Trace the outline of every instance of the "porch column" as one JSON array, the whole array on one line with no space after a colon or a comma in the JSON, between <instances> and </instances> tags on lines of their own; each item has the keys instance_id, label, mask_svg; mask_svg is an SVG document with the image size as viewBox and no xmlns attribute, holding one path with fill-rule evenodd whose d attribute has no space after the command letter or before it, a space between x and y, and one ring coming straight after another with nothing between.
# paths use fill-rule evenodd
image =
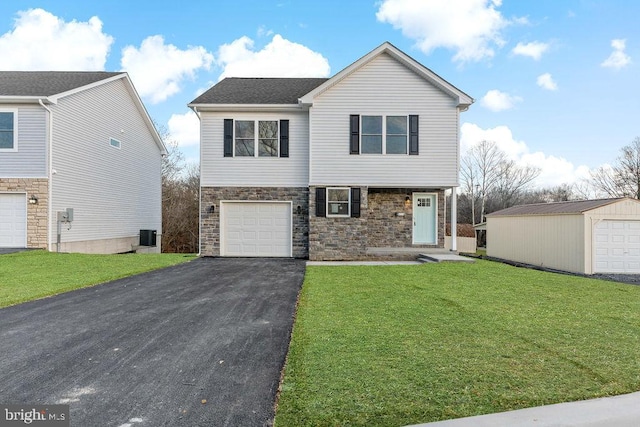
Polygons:
<instances>
[{"instance_id":1,"label":"porch column","mask_svg":"<svg viewBox=\"0 0 640 427\"><path fill-rule=\"evenodd\" d=\"M450 219L451 227L451 251L456 252L457 250L457 187L452 187L451 190L452 191L451 198L451 205L450 209L451 213L451 221Z\"/></svg>"}]
</instances>

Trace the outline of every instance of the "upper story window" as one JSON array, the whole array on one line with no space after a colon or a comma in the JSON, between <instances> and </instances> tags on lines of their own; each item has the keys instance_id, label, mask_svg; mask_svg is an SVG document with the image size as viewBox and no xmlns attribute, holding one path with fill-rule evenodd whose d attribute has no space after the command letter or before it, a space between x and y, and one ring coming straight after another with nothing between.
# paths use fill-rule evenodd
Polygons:
<instances>
[{"instance_id":1,"label":"upper story window","mask_svg":"<svg viewBox=\"0 0 640 427\"><path fill-rule=\"evenodd\" d=\"M0 150L14 151L17 150L17 110L8 110L4 109L0 111Z\"/></svg>"},{"instance_id":2,"label":"upper story window","mask_svg":"<svg viewBox=\"0 0 640 427\"><path fill-rule=\"evenodd\" d=\"M224 119L224 157L289 157L289 120L242 120Z\"/></svg>"},{"instance_id":3,"label":"upper story window","mask_svg":"<svg viewBox=\"0 0 640 427\"><path fill-rule=\"evenodd\" d=\"M418 115L407 115L403 116L397 115L379 116L363 115L350 115L350 154L403 154L418 155Z\"/></svg>"},{"instance_id":4,"label":"upper story window","mask_svg":"<svg viewBox=\"0 0 640 427\"><path fill-rule=\"evenodd\" d=\"M113 147L119 149L121 148L121 143L120 141L113 138L112 139L111 137L109 142L111 147Z\"/></svg>"}]
</instances>

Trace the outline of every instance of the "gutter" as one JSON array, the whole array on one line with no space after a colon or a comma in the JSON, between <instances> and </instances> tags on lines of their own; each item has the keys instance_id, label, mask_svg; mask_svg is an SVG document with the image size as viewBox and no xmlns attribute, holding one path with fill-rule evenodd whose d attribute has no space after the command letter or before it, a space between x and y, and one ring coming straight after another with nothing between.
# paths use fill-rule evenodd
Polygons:
<instances>
[{"instance_id":1,"label":"gutter","mask_svg":"<svg viewBox=\"0 0 640 427\"><path fill-rule=\"evenodd\" d=\"M53 164L52 159L53 155L52 150L52 130L53 114L51 109L44 104L42 98L38 98L38 102L48 113L47 146L48 144L48 216L47 243L48 251L51 252L52 239L53 209L53 201L52 197L53 191L52 189L53 185Z\"/></svg>"}]
</instances>

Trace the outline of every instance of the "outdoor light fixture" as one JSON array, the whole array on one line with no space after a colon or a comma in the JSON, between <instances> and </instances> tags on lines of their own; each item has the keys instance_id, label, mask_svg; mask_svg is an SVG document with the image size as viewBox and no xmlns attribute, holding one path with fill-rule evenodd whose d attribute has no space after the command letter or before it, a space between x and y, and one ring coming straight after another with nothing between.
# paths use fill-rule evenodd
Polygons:
<instances>
[{"instance_id":1,"label":"outdoor light fixture","mask_svg":"<svg viewBox=\"0 0 640 427\"><path fill-rule=\"evenodd\" d=\"M38 203L38 199L35 195L31 195L31 197L29 199L29 204L36 204Z\"/></svg>"},{"instance_id":2,"label":"outdoor light fixture","mask_svg":"<svg viewBox=\"0 0 640 427\"><path fill-rule=\"evenodd\" d=\"M409 195L408 194L405 198L404 205L405 209L409 209L411 205L411 199Z\"/></svg>"},{"instance_id":3,"label":"outdoor light fixture","mask_svg":"<svg viewBox=\"0 0 640 427\"><path fill-rule=\"evenodd\" d=\"M211 205L208 210L209 213L214 213L215 211L215 205Z\"/></svg>"},{"instance_id":4,"label":"outdoor light fixture","mask_svg":"<svg viewBox=\"0 0 640 427\"><path fill-rule=\"evenodd\" d=\"M298 205L296 209L297 214L301 214L302 213L302 209L300 205Z\"/></svg>"}]
</instances>

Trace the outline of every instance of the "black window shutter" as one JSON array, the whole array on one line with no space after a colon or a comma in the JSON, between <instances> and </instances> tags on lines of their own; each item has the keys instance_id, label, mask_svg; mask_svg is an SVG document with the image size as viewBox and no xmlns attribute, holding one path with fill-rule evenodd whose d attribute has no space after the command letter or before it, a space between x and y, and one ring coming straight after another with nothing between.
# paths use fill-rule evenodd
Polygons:
<instances>
[{"instance_id":1,"label":"black window shutter","mask_svg":"<svg viewBox=\"0 0 640 427\"><path fill-rule=\"evenodd\" d=\"M350 154L359 154L359 115L350 115Z\"/></svg>"},{"instance_id":2,"label":"black window shutter","mask_svg":"<svg viewBox=\"0 0 640 427\"><path fill-rule=\"evenodd\" d=\"M319 217L326 217L326 188L316 188L316 216Z\"/></svg>"},{"instance_id":3,"label":"black window shutter","mask_svg":"<svg viewBox=\"0 0 640 427\"><path fill-rule=\"evenodd\" d=\"M224 157L233 157L233 119L224 119Z\"/></svg>"},{"instance_id":4,"label":"black window shutter","mask_svg":"<svg viewBox=\"0 0 640 427\"><path fill-rule=\"evenodd\" d=\"M280 157L289 157L289 120L280 120Z\"/></svg>"},{"instance_id":5,"label":"black window shutter","mask_svg":"<svg viewBox=\"0 0 640 427\"><path fill-rule=\"evenodd\" d=\"M418 123L419 115L409 115L409 155L419 155L419 128Z\"/></svg>"},{"instance_id":6,"label":"black window shutter","mask_svg":"<svg viewBox=\"0 0 640 427\"><path fill-rule=\"evenodd\" d=\"M360 217L360 203L361 189L359 188L351 188L351 217L358 218Z\"/></svg>"}]
</instances>

